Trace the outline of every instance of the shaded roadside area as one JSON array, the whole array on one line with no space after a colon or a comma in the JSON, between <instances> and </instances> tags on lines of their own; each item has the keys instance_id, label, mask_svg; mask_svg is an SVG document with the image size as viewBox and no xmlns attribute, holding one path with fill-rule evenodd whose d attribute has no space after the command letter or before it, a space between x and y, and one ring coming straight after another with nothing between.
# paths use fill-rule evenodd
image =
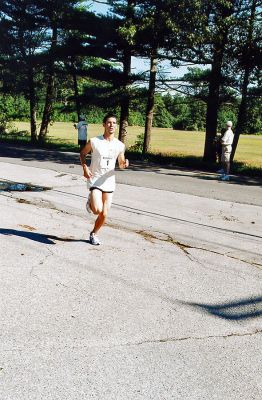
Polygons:
<instances>
[{"instance_id":1,"label":"shaded roadside area","mask_svg":"<svg viewBox=\"0 0 262 400\"><path fill-rule=\"evenodd\" d=\"M49 162L69 166L70 169L80 165L79 158L79 153L71 152L67 152L50 149L41 149L36 147L17 144L1 143L0 150L0 157L4 159L1 161L6 161L5 158L9 158L18 159L22 161L43 162ZM154 172L162 175L175 176L190 176L210 181L218 178L214 171L209 171L172 165L167 163L166 165L150 162L144 160L134 159L132 157L129 170L133 171ZM253 177L233 175L229 184L236 184L252 186L262 186L262 177ZM87 160L90 160L90 156L87 156Z\"/></svg>"},{"instance_id":2,"label":"shaded roadside area","mask_svg":"<svg viewBox=\"0 0 262 400\"><path fill-rule=\"evenodd\" d=\"M125 185L162 190L169 192L181 193L207 198L225 201L231 201L235 203L255 205L262 206L262 179L256 178L233 176L229 182L225 182L219 181L219 175L215 173L177 167L166 167L137 160L130 160L130 166L126 171L116 170L116 178L118 183ZM6 144L1 144L0 149L0 162L39 168L44 170L49 169L58 172L57 177L61 177L66 174L73 174L77 176L82 176L82 170L79 159L79 153L67 152ZM1 174L0 179L6 178ZM12 179L16 181L17 177Z\"/></svg>"}]
</instances>

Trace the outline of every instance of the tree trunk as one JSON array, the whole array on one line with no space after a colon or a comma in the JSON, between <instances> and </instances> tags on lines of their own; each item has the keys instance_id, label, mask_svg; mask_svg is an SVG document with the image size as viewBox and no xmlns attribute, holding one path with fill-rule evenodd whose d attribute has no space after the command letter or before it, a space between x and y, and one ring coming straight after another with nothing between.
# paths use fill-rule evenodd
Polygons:
<instances>
[{"instance_id":1,"label":"tree trunk","mask_svg":"<svg viewBox=\"0 0 262 400\"><path fill-rule=\"evenodd\" d=\"M218 30L216 35L217 39L214 44L213 59L210 78L208 98L207 103L206 126L206 132L204 152L203 160L212 162L216 161L216 153L214 143L214 139L217 132L217 125L219 106L219 95L222 78L222 67L225 48L228 38L228 34L229 26L226 19L233 13L233 0L231 0L228 4L220 6L219 14L217 18Z\"/></svg>"},{"instance_id":2,"label":"tree trunk","mask_svg":"<svg viewBox=\"0 0 262 400\"><path fill-rule=\"evenodd\" d=\"M233 162L240 135L244 130L247 117L247 109L248 91L249 79L251 71L251 67L250 62L251 58L250 55L250 51L252 47L255 15L257 5L257 1L255 0L252 3L250 16L249 21L248 35L247 40L246 53L244 58L245 60L245 65L244 74L241 93L242 92L241 102L239 107L237 123L235 129L234 140L233 140L231 156L231 162Z\"/></svg>"},{"instance_id":3,"label":"tree trunk","mask_svg":"<svg viewBox=\"0 0 262 400\"><path fill-rule=\"evenodd\" d=\"M216 161L216 153L214 145L214 139L216 135L217 131L217 124L219 105L219 92L221 81L221 71L222 65L223 53L222 49L216 49L214 55L214 60L212 65L210 77L209 90L207 102L206 127L206 133L205 142L204 155L203 160L212 162Z\"/></svg>"},{"instance_id":4,"label":"tree trunk","mask_svg":"<svg viewBox=\"0 0 262 400\"><path fill-rule=\"evenodd\" d=\"M144 137L143 150L143 154L146 154L149 150L151 135L153 119L154 106L155 100L155 90L156 82L157 64L158 60L157 59L157 51L154 51L154 53L151 57L150 74L150 78L148 96L147 106L146 113L146 119Z\"/></svg>"},{"instance_id":5,"label":"tree trunk","mask_svg":"<svg viewBox=\"0 0 262 400\"><path fill-rule=\"evenodd\" d=\"M71 58L71 72L73 80L74 92L75 102L77 115L78 117L78 121L80 120L81 110L81 106L79 98L79 93L77 79L76 69L75 64L75 60L73 56Z\"/></svg>"},{"instance_id":6,"label":"tree trunk","mask_svg":"<svg viewBox=\"0 0 262 400\"><path fill-rule=\"evenodd\" d=\"M45 105L43 113L41 126L38 139L40 142L44 142L48 131L48 127L51 119L51 115L53 103L54 93L54 74L55 50L57 43L57 28L56 23L53 28L52 39L51 47L50 48L49 61L47 79L47 83L46 98Z\"/></svg>"},{"instance_id":7,"label":"tree trunk","mask_svg":"<svg viewBox=\"0 0 262 400\"><path fill-rule=\"evenodd\" d=\"M123 88L123 96L121 104L120 124L119 127L119 140L125 143L127 134L128 123L129 115L129 107L130 103L129 90L130 79L131 69L131 52L129 49L125 49L124 51L123 70L123 80L124 84L122 90Z\"/></svg>"},{"instance_id":8,"label":"tree trunk","mask_svg":"<svg viewBox=\"0 0 262 400\"><path fill-rule=\"evenodd\" d=\"M127 42L124 47L123 54L123 79L122 90L123 94L121 104L121 108L119 130L119 140L125 143L127 135L127 131L129 120L130 95L129 90L131 70L131 54L132 56L131 44ZM127 0L127 5L125 22L128 26L132 23L134 16L134 10L135 2L132 0Z\"/></svg>"},{"instance_id":9,"label":"tree trunk","mask_svg":"<svg viewBox=\"0 0 262 400\"><path fill-rule=\"evenodd\" d=\"M249 80L250 71L249 66L247 66L244 73L243 83L242 90L242 95L241 102L239 107L238 116L237 122L235 130L234 138L232 146L231 158L231 162L233 161L238 142L241 133L243 133L246 121L247 113L247 96Z\"/></svg>"},{"instance_id":10,"label":"tree trunk","mask_svg":"<svg viewBox=\"0 0 262 400\"><path fill-rule=\"evenodd\" d=\"M36 95L36 91L34 77L35 72L34 67L33 57L28 57L26 53L26 47L24 42L24 38L22 30L18 30L19 44L19 48L24 60L27 65L27 76L28 90L26 90L26 98L29 94L30 114L30 124L31 142L34 143L37 141L37 131L36 114L37 108ZM30 55L32 55L31 48L30 50Z\"/></svg>"},{"instance_id":11,"label":"tree trunk","mask_svg":"<svg viewBox=\"0 0 262 400\"><path fill-rule=\"evenodd\" d=\"M37 142L37 132L36 115L37 107L35 90L34 75L34 71L32 67L29 67L28 75L29 91L30 112L30 122L31 140L32 144Z\"/></svg>"}]
</instances>

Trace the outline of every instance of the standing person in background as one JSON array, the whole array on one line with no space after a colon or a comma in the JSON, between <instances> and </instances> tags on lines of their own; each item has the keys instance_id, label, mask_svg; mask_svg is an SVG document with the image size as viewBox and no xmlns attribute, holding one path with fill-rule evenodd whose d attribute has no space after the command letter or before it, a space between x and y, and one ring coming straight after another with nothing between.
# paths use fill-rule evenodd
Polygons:
<instances>
[{"instance_id":1,"label":"standing person in background","mask_svg":"<svg viewBox=\"0 0 262 400\"><path fill-rule=\"evenodd\" d=\"M78 144L80 147L80 151L83 149L87 142L87 130L88 124L86 120L84 115L80 115L80 116L78 124L74 124L74 126L78 131Z\"/></svg>"},{"instance_id":2,"label":"standing person in background","mask_svg":"<svg viewBox=\"0 0 262 400\"><path fill-rule=\"evenodd\" d=\"M104 133L101 135L90 139L80 153L80 159L83 170L84 177L87 178L88 186L90 192L88 198L86 207L88 212L91 212L97 216L94 226L90 234L90 243L93 245L101 245L100 241L97 235L97 233L104 223L110 209L115 188L115 165L117 159L120 168L123 169L129 167L129 161L124 157L125 145L114 136L117 125L116 115L109 113L104 117L103 122ZM86 163L86 155L91 152L91 164L89 168Z\"/></svg>"},{"instance_id":3,"label":"standing person in background","mask_svg":"<svg viewBox=\"0 0 262 400\"><path fill-rule=\"evenodd\" d=\"M230 158L232 149L232 145L234 136L232 129L232 123L233 122L229 121L225 124L227 128L221 139L222 148L222 152L221 161L223 168L223 172L220 178L223 181L229 181L230 177L229 178L230 166Z\"/></svg>"}]
</instances>

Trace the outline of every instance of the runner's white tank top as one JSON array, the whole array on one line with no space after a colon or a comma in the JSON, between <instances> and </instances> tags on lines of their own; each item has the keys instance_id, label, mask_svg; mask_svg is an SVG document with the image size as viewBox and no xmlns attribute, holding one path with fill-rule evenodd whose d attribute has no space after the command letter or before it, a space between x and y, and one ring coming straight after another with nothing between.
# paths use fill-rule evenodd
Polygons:
<instances>
[{"instance_id":1,"label":"runner's white tank top","mask_svg":"<svg viewBox=\"0 0 262 400\"><path fill-rule=\"evenodd\" d=\"M125 146L122 142L115 138L112 140L106 140L103 135L90 139L92 149L92 153L91 164L90 169L93 175L91 179L88 182L89 188L96 187L106 192L113 192L115 189L115 167L116 161L120 153L124 152Z\"/></svg>"}]
</instances>

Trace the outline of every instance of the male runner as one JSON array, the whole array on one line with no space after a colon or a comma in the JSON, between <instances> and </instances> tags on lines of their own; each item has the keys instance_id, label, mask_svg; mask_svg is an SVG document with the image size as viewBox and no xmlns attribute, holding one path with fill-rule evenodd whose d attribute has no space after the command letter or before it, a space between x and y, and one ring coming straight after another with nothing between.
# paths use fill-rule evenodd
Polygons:
<instances>
[{"instance_id":1,"label":"male runner","mask_svg":"<svg viewBox=\"0 0 262 400\"><path fill-rule=\"evenodd\" d=\"M115 165L117 159L120 169L127 168L129 164L128 160L124 157L125 146L123 143L114 137L117 124L117 120L115 114L109 113L103 119L104 134L91 139L87 143L80 153L80 159L83 169L83 174L87 179L90 192L87 203L87 210L98 216L95 222L93 229L90 234L90 243L94 245L101 245L99 238L97 237L97 233L104 223L112 203L113 193L115 189ZM86 163L86 155L91 152L91 164L89 168Z\"/></svg>"}]
</instances>

